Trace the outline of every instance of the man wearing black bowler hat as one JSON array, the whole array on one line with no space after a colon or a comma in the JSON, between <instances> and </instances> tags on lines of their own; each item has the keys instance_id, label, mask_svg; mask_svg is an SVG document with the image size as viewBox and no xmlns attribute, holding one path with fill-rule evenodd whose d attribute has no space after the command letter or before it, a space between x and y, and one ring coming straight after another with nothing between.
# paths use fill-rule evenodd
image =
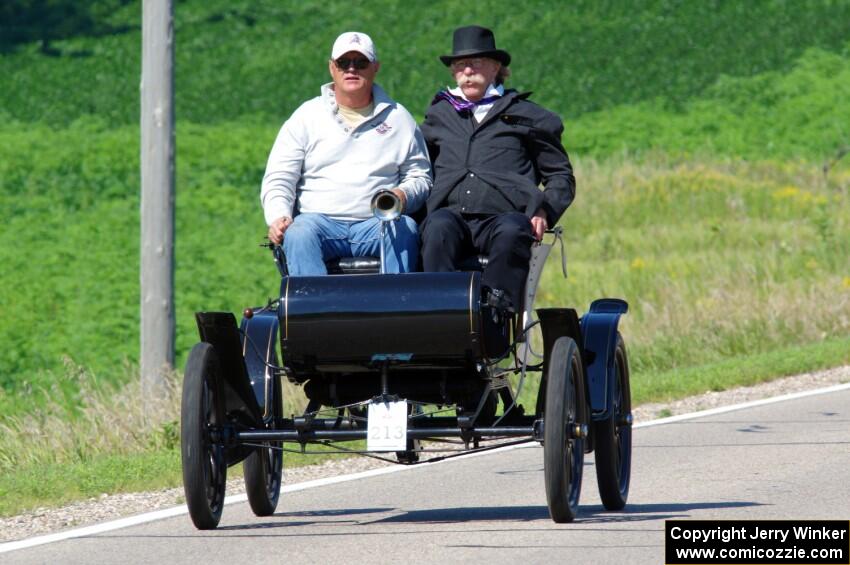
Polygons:
<instances>
[{"instance_id":1,"label":"man wearing black bowler hat","mask_svg":"<svg viewBox=\"0 0 850 565\"><path fill-rule=\"evenodd\" d=\"M434 173L434 184L427 201L427 217L421 230L423 270L428 271L455 271L466 257L482 252L490 257L482 277L489 304L509 311L521 309L522 290L528 273L532 243L541 239L546 229L555 224L575 197L575 181L569 158L560 140L564 128L558 116L528 100L530 94L504 88L504 81L509 75L510 53L497 48L492 30L478 26L466 26L454 30L453 53L439 57L450 70L458 87L438 92L427 112L421 129L427 142Z\"/></svg>"}]
</instances>

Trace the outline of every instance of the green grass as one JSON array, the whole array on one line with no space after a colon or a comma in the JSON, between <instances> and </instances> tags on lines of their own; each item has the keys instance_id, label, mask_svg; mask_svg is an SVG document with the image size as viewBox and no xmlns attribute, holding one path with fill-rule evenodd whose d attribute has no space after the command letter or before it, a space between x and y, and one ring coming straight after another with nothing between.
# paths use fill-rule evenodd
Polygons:
<instances>
[{"instance_id":1,"label":"green grass","mask_svg":"<svg viewBox=\"0 0 850 565\"><path fill-rule=\"evenodd\" d=\"M450 51L452 29L473 22L494 28L499 45L513 54L514 85L537 92L534 98L572 120L588 112L660 99L668 107L677 108L697 98L722 77L747 77L771 71L786 72L806 49L814 47L840 54L847 46L846 22L850 20L850 2L816 0L698 1L672 0L551 2L531 0L507 10L503 0L408 2L400 0L372 0L367 3L309 0L234 2L230 0L188 0L175 3L176 111L179 118L196 123L218 123L256 114L277 123L306 98L318 94L318 83L327 77L326 63L332 41L342 30L357 29L372 35L383 63L379 82L416 113L421 113L449 75L437 57ZM142 12L138 1L119 7L96 10L96 23L128 30L111 35L91 36L82 31L52 45L64 55L56 57L43 56L37 43L20 45L17 51L0 58L0 108L16 121L67 124L81 116L95 114L118 126L137 122Z\"/></svg>"},{"instance_id":2,"label":"green grass","mask_svg":"<svg viewBox=\"0 0 850 565\"><path fill-rule=\"evenodd\" d=\"M850 44L841 55L814 48L795 59L787 72L772 71L746 77L722 76L697 96L673 107L667 99L662 97L584 114L567 125L566 144L577 154L608 155L625 152L633 154L655 149L727 155L753 159L769 156L797 159L803 157L829 163L842 151L850 149L850 105L842 101L850 99Z\"/></svg>"},{"instance_id":3,"label":"green grass","mask_svg":"<svg viewBox=\"0 0 850 565\"><path fill-rule=\"evenodd\" d=\"M0 473L0 517L15 515L38 508L53 508L110 494L149 491L183 486L180 451L175 448L115 455L103 454L77 461L69 462L27 465ZM284 474L288 468L317 464L332 458L346 457L346 455L306 455L287 451L284 455ZM228 479L242 477L242 465L238 464L228 469ZM174 496L173 505L186 503L181 492ZM350 442L349 449L362 448L360 444ZM293 444L288 444L287 449L293 449Z\"/></svg>"},{"instance_id":4,"label":"green grass","mask_svg":"<svg viewBox=\"0 0 850 565\"><path fill-rule=\"evenodd\" d=\"M842 365L850 364L850 337L843 336L801 346L782 348L765 352L729 358L704 365L690 367L658 373L636 373L632 375L632 396L634 404L667 401L705 392L726 390L735 386L750 386L779 377L799 374Z\"/></svg>"},{"instance_id":5,"label":"green grass","mask_svg":"<svg viewBox=\"0 0 850 565\"><path fill-rule=\"evenodd\" d=\"M164 451L100 457L67 463L55 463L26 466L0 474L0 516L9 516L40 507L56 507L72 502L96 498L105 493L138 492L183 485L179 450ZM181 497L175 497L173 504L182 503Z\"/></svg>"},{"instance_id":6,"label":"green grass","mask_svg":"<svg viewBox=\"0 0 850 565\"><path fill-rule=\"evenodd\" d=\"M664 158L598 166L585 161L584 193L564 220L571 276L562 280L557 264L550 264L542 282L540 305L555 305L566 302L583 311L596 296L624 297L632 306L622 325L628 338L636 372L660 372L809 343L850 333L850 200L848 167L837 171L835 181L825 180L817 166L791 162L701 161Z\"/></svg>"},{"instance_id":7,"label":"green grass","mask_svg":"<svg viewBox=\"0 0 850 565\"><path fill-rule=\"evenodd\" d=\"M126 378L127 366L137 362L139 313L139 265L138 158L133 127L110 129L97 120L84 120L57 132L45 126L0 129L0 207L11 212L0 232L0 261L4 266L0 306L7 314L0 323L0 336L7 345L0 352L0 385L7 391L35 388L54 382L66 356L112 382ZM182 356L198 338L191 313L205 308L237 311L262 302L277 292L276 273L268 252L257 247L265 234L256 186L274 130L234 124L211 129L181 125L177 141L186 144L178 163L176 270L178 346ZM7 405L2 407L15 413L22 407L10 399ZM219 168L210 156L229 164ZM222 238L221 226L231 226Z\"/></svg>"}]
</instances>

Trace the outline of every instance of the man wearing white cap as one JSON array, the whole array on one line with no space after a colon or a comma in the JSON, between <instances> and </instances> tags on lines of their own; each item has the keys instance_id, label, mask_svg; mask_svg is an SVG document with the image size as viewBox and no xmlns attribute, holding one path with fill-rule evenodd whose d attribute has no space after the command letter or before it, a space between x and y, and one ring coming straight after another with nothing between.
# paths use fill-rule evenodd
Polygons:
<instances>
[{"instance_id":1,"label":"man wearing white cap","mask_svg":"<svg viewBox=\"0 0 850 565\"><path fill-rule=\"evenodd\" d=\"M321 87L321 95L302 104L283 125L271 150L262 184L261 197L270 241L283 244L290 275L299 276L327 274L325 261L346 256L379 256L381 245L385 245L386 271L392 273L416 270L418 258L418 235L416 223L406 214L414 212L424 204L431 186L430 164L424 139L413 118L405 108L391 99L373 80L380 67L373 42L368 35L360 32L346 32L339 36L332 47L329 71L333 81ZM389 228L382 243L379 222L371 213L371 198L380 190L392 190L402 202L404 215Z\"/></svg>"}]
</instances>

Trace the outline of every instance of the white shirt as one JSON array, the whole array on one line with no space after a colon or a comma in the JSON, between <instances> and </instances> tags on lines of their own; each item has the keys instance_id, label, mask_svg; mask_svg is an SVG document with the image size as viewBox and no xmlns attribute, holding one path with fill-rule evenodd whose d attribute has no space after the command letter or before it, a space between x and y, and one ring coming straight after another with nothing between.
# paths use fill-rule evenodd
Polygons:
<instances>
[{"instance_id":1,"label":"white shirt","mask_svg":"<svg viewBox=\"0 0 850 565\"><path fill-rule=\"evenodd\" d=\"M481 122L492 107L495 102L476 106L473 112L475 118L477 122ZM502 84L497 86L491 83L489 86L482 99L493 96L498 96L500 97L504 95L504 88ZM462 90L459 86L457 87L448 89L450 93L463 99L469 101L467 97L463 94Z\"/></svg>"},{"instance_id":2,"label":"white shirt","mask_svg":"<svg viewBox=\"0 0 850 565\"><path fill-rule=\"evenodd\" d=\"M361 220L371 218L370 200L379 189L402 188L407 198L405 213L414 212L424 204L432 185L430 163L424 139L415 121L405 108L388 97L380 87L373 85L374 111L361 123L352 127L340 116L333 90L330 83L322 86L321 95L302 104L283 125L271 150L262 184L261 200L267 225L284 216L292 217L296 209L305 213L321 213L338 220Z\"/></svg>"}]
</instances>

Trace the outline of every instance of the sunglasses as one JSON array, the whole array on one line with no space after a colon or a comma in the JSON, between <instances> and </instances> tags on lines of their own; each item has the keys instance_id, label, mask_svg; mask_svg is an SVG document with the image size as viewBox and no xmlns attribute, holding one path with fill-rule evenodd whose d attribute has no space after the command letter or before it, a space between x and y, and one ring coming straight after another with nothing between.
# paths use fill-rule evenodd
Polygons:
<instances>
[{"instance_id":1,"label":"sunglasses","mask_svg":"<svg viewBox=\"0 0 850 565\"><path fill-rule=\"evenodd\" d=\"M353 66L357 70L365 70L371 63L369 59L365 57L357 57L353 58L347 57L341 57L333 61L339 70L344 71Z\"/></svg>"}]
</instances>

